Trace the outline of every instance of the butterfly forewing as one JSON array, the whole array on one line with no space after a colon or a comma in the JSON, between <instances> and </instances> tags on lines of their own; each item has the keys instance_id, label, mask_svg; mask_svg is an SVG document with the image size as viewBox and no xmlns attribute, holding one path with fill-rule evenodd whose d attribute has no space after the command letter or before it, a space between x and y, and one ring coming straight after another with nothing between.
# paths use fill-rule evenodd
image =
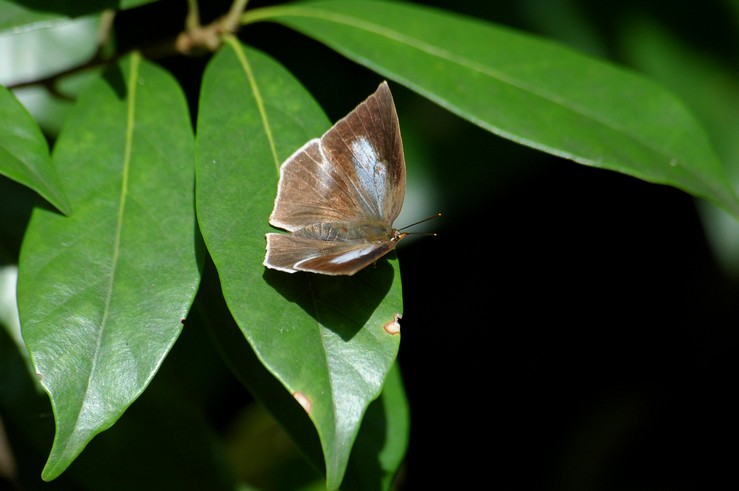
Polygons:
<instances>
[{"instance_id":1,"label":"butterfly forewing","mask_svg":"<svg viewBox=\"0 0 739 491\"><path fill-rule=\"evenodd\" d=\"M271 224L289 231L293 231L304 227L308 224L329 221L334 222L350 219L343 210L350 209L353 203L349 194L336 194L333 205L325 198L335 184L334 174L328 161L324 158L319 139L313 139L289 158L282 166L280 172L280 180L275 206L270 218Z\"/></svg>"},{"instance_id":2,"label":"butterfly forewing","mask_svg":"<svg viewBox=\"0 0 739 491\"><path fill-rule=\"evenodd\" d=\"M400 212L405 194L405 164L398 120L388 83L383 82L377 91L322 136L309 142L291 156L281 167L278 191L270 221L272 225L290 231L294 234L267 234L267 252L264 263L268 267L289 272L301 270L326 274L352 274L375 261L395 247L396 239L392 224Z\"/></svg>"},{"instance_id":3,"label":"butterfly forewing","mask_svg":"<svg viewBox=\"0 0 739 491\"><path fill-rule=\"evenodd\" d=\"M356 203L359 216L366 219L381 219L391 224L397 217L402 206L405 192L405 165L398 121L392 97L387 84L383 83L376 92L346 117L339 122L321 138L324 151Z\"/></svg>"}]
</instances>

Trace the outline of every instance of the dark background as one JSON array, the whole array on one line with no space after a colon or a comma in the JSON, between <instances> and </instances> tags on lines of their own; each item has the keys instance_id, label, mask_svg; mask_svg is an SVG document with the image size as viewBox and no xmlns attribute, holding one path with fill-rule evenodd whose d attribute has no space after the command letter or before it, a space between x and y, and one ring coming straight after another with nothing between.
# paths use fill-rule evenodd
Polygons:
<instances>
[{"instance_id":1,"label":"dark background","mask_svg":"<svg viewBox=\"0 0 739 491\"><path fill-rule=\"evenodd\" d=\"M736 356L739 283L716 260L694 199L681 191L612 172L589 168L517 145L479 129L390 81L404 134L409 181L418 181L423 205L410 211L414 220L441 211L445 215L426 225L439 236L407 239L398 247L405 295L399 361L411 409L411 436L406 462L398 478L399 490L433 489L662 490L710 489L720 481L724 489L736 484ZM473 2L422 2L571 43L575 48L628 66L618 36L630 21L647 17L705 58L728 64L737 60L737 11L718 1L702 2L625 1L607 5L582 0ZM243 27L239 38L282 61L321 103L334 122L375 90L382 78L304 37L271 23ZM179 32L186 2L168 1L121 13L116 22L120 50ZM201 71L208 59L173 58L158 60L182 82L195 114ZM221 409L232 412L249 398L234 379ZM202 2L204 22L226 11L230 2ZM252 0L250 7L278 3Z\"/></svg>"},{"instance_id":2,"label":"dark background","mask_svg":"<svg viewBox=\"0 0 739 491\"><path fill-rule=\"evenodd\" d=\"M739 406L734 401L737 337L737 282L722 272L713 256L693 198L683 192L608 171L589 168L504 141L430 104L391 81L405 137L410 180L415 172L431 177L433 202L413 218L421 218L442 210L444 217L427 224L439 237L413 240L398 249L405 293L399 361L411 406L411 436L407 461L400 478L403 489L565 489L706 489L718 483L736 483L735 419ZM688 3L621 2L607 10L587 2L563 2L583 20L582 29L597 33L598 46L576 46L623 64L614 35L631 16L647 15L694 49L727 60L736 58L736 26L715 1L698 10ZM274 55L298 75L335 121L375 89L381 78L314 43L279 27L281 46L276 46L274 25L245 28L241 38ZM534 32L555 2L437 2L428 3Z\"/></svg>"}]
</instances>

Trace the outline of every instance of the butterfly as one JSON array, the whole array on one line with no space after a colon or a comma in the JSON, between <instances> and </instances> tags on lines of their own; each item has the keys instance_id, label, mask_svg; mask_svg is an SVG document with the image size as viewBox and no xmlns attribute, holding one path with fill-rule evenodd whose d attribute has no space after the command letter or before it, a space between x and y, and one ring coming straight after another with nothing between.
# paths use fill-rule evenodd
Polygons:
<instances>
[{"instance_id":1,"label":"butterfly","mask_svg":"<svg viewBox=\"0 0 739 491\"><path fill-rule=\"evenodd\" d=\"M264 266L289 273L300 271L330 275L353 275L391 251L406 234L392 227L401 210L406 189L406 170L399 124L394 102L387 82L382 82L377 90L319 138L311 139L282 164L274 207L269 219L270 224L290 233L267 233Z\"/></svg>"}]
</instances>

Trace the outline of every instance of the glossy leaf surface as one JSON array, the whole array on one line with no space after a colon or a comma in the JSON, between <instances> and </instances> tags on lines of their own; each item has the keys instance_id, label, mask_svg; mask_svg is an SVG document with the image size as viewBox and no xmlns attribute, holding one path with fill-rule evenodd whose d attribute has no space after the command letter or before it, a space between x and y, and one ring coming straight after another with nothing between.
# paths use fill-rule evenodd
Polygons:
<instances>
[{"instance_id":1,"label":"glossy leaf surface","mask_svg":"<svg viewBox=\"0 0 739 491\"><path fill-rule=\"evenodd\" d=\"M54 151L54 163L67 184L74 214L68 218L39 207L34 211L22 246L19 273L18 298L23 335L42 384L49 393L56 422L55 440L43 476L47 481L59 475L95 435L111 426L146 387L179 334L198 285L200 272L199 242L194 213L194 141L184 98L176 82L162 70L132 54L110 70L84 93L67 121Z\"/></svg>"},{"instance_id":2,"label":"glossy leaf surface","mask_svg":"<svg viewBox=\"0 0 739 491\"><path fill-rule=\"evenodd\" d=\"M70 213L70 206L56 171L52 164L47 143L38 125L11 92L0 85L0 173L34 190L64 213Z\"/></svg>"},{"instance_id":3,"label":"glossy leaf surface","mask_svg":"<svg viewBox=\"0 0 739 491\"><path fill-rule=\"evenodd\" d=\"M197 200L198 218L205 242L216 266L227 305L259 360L306 408L320 438L326 466L327 486L332 490L340 485L353 443L368 404L380 394L386 376L395 361L400 336L388 334L383 327L402 311L401 288L396 258L381 261L354 276L342 278L300 273L292 274L264 269L265 233L272 231L268 221L275 199L279 165L308 140L321 135L330 125L322 111L301 85L280 65L261 53L230 40L209 64L202 84L197 131L198 156L197 171Z\"/></svg>"},{"instance_id":4,"label":"glossy leaf surface","mask_svg":"<svg viewBox=\"0 0 739 491\"><path fill-rule=\"evenodd\" d=\"M683 103L662 87L639 75L583 55L555 43L474 19L416 5L393 2L354 0L322 0L258 9L245 13L244 22L270 20L284 24L322 42L351 59L425 96L462 117L494 133L532 147L587 165L614 170L653 182L671 185L713 202L739 216L739 202L703 129Z\"/></svg>"}]
</instances>

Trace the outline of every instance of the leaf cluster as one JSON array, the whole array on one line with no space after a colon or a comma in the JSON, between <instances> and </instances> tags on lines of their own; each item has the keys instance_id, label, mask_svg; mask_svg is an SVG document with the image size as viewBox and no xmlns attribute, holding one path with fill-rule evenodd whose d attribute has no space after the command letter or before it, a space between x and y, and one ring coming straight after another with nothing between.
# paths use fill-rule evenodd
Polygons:
<instances>
[{"instance_id":1,"label":"leaf cluster","mask_svg":"<svg viewBox=\"0 0 739 491\"><path fill-rule=\"evenodd\" d=\"M227 456L214 448L214 430L177 378L184 372L208 373L207 362L239 380L289 435L307 464L306 483L320 475L327 489L390 489L409 445L408 403L396 363L401 337L383 328L403 312L401 276L396 255L348 279L264 270L264 236L274 201L279 165L306 141L322 134L331 122L304 84L274 57L248 43L250 29L288 29L320 43L394 85L409 90L489 132L531 148L585 165L623 173L649 182L673 186L739 217L739 201L702 125L678 97L653 80L549 41L473 18L412 3L362 0L310 0L255 7L239 0L204 25L195 2L190 2L183 30L162 44L130 50L116 46L110 37L114 16L152 7L147 1L30 4L1 0L0 34L10 38L42 33L41 41L52 46L55 32L76 22L92 22L84 49L71 50L56 71L36 72L31 79L4 80L0 90L0 187L3 225L23 244L17 254L12 234L0 237L3 290L13 292L16 273L19 328L12 316L0 318L10 334L1 338L3 380L23 382L0 390L2 421L18 424L29 452L42 452L53 430L53 444L41 477L47 481L69 478L81 487L97 486L91 448L115 460L115 447L138 444L137 471L127 475L109 463L122 488L144 481L176 488L228 489L239 477L239 463L224 471ZM58 135L18 100L16 93L38 84L67 99ZM188 479L167 473L182 463L145 448L148 428L161 425L169 413L174 434L187 426L187 437L157 437L157 448L180 453L184 462L197 461ZM194 104L172 65L155 62L162 56L206 64L198 76ZM298 487L277 472L264 487ZM206 353L191 372L180 366L201 349ZM193 383L201 397L219 389L202 380ZM260 451L230 452L259 462ZM30 416L44 425L32 431L22 421ZM38 394L37 383L48 395L54 425L45 399ZM31 213L11 211L21 201ZM325 75L326 88L341 83ZM47 135L54 132L50 152Z\"/></svg>"}]
</instances>

